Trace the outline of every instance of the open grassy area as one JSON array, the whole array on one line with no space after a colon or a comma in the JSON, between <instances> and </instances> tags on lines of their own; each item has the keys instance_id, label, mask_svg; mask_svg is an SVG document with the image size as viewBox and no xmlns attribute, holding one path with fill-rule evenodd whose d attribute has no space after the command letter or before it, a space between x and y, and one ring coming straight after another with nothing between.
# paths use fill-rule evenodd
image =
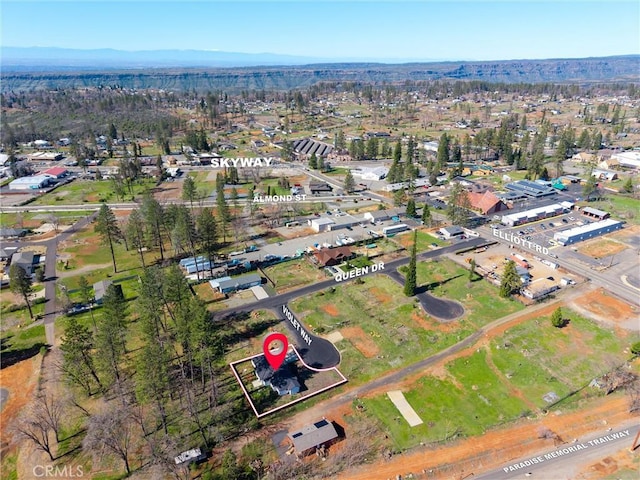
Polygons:
<instances>
[{"instance_id":1,"label":"open grassy area","mask_svg":"<svg viewBox=\"0 0 640 480\"><path fill-rule=\"evenodd\" d=\"M445 348L469 335L474 328L464 319L450 328L444 329L435 321L426 317L417 306L414 299L405 297L397 283L383 275L362 277L361 282L345 283L307 297L299 298L290 303L290 307L307 326L319 333L327 333L339 329L345 338L336 345L342 356L340 368L352 383L363 383L387 371L413 363Z\"/></svg>"},{"instance_id":2,"label":"open grassy area","mask_svg":"<svg viewBox=\"0 0 640 480\"><path fill-rule=\"evenodd\" d=\"M569 326L559 329L552 327L548 318L531 319L506 331L503 336L493 339L489 347L476 350L473 354L458 358L446 364L444 375L422 377L410 388L404 391L405 398L425 423L411 428L385 394L363 400L367 413L378 420L400 449L410 448L422 442L441 442L455 435L470 436L480 435L488 429L533 413L531 403L539 411L550 406L541 396L553 391L560 399L587 385L590 381L629 357L622 351L633 339L620 339L615 333L570 311L565 311L565 317L571 319ZM598 395L600 391L594 390L584 393Z\"/></svg>"},{"instance_id":3,"label":"open grassy area","mask_svg":"<svg viewBox=\"0 0 640 480\"><path fill-rule=\"evenodd\" d=\"M467 436L480 435L489 427L515 419L526 411L526 406L520 399L511 397L506 387L494 373L486 367L484 350L469 357L460 358L448 364L447 369L456 380L428 377L421 378L411 390L405 392L405 397L424 423L411 428L386 394L363 400L369 414L375 416L389 433L397 447L404 450L422 443L441 442L457 436Z\"/></svg>"},{"instance_id":4,"label":"open grassy area","mask_svg":"<svg viewBox=\"0 0 640 480\"><path fill-rule=\"evenodd\" d=\"M316 281L326 280L327 277L323 270L313 266L306 258L300 258L290 261L281 263L265 268L264 271L267 275L274 283L277 291L282 292L297 287L310 284Z\"/></svg>"},{"instance_id":5,"label":"open grassy area","mask_svg":"<svg viewBox=\"0 0 640 480\"><path fill-rule=\"evenodd\" d=\"M112 202L121 201L117 197L114 191L114 186L112 180L103 180L97 181L76 179L70 183L56 189L51 192L40 197L33 202L32 205L72 205L86 203L97 203L103 201ZM143 179L135 182L132 187L133 195L127 189L123 200L130 201L150 189L156 184L152 179Z\"/></svg>"},{"instance_id":6,"label":"open grassy area","mask_svg":"<svg viewBox=\"0 0 640 480\"><path fill-rule=\"evenodd\" d=\"M604 328L570 310L563 310L564 317L570 319L569 325L561 329L552 327L548 318L543 317L530 321L509 329L503 337L492 341L491 346L492 357L497 368L538 407L543 408L549 404L541 397L552 390L561 398L583 387L593 379L625 361L628 357L623 351L630 341L623 339L613 331Z\"/></svg>"},{"instance_id":7,"label":"open grassy area","mask_svg":"<svg viewBox=\"0 0 640 480\"><path fill-rule=\"evenodd\" d=\"M438 246L442 246L446 244L446 242L441 240L424 230L417 230L417 252L422 252L431 250L432 243ZM413 243L413 232L407 232L395 236L393 240L397 242L405 248L409 250Z\"/></svg>"},{"instance_id":8,"label":"open grassy area","mask_svg":"<svg viewBox=\"0 0 640 480\"><path fill-rule=\"evenodd\" d=\"M491 321L523 309L523 305L515 300L498 297L498 288L477 277L471 283L468 278L468 271L459 265L447 259L439 259L426 262L417 262L417 286L427 285L430 293L436 296L459 301L465 308L465 318L473 325L477 327L485 325Z\"/></svg>"},{"instance_id":9,"label":"open grassy area","mask_svg":"<svg viewBox=\"0 0 640 480\"><path fill-rule=\"evenodd\" d=\"M632 224L640 224L640 199L629 196L620 195L611 193L607 193L607 198L601 201L585 203L586 206L603 210L609 212L615 218L624 220Z\"/></svg>"},{"instance_id":10,"label":"open grassy area","mask_svg":"<svg viewBox=\"0 0 640 480\"><path fill-rule=\"evenodd\" d=\"M59 226L70 225L92 213L91 211L82 210L80 211L60 211L49 214L40 212L8 213L4 212L0 213L0 227L20 227L19 217L21 217L21 221L24 228L31 228L36 227L44 223L50 222L50 215L55 215L59 222Z\"/></svg>"}]
</instances>

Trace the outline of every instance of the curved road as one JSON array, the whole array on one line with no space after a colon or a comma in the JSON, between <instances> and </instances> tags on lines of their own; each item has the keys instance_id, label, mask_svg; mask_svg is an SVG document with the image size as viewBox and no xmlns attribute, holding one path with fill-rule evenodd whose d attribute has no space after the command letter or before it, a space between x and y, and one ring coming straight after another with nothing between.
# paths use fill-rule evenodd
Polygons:
<instances>
[{"instance_id":1,"label":"curved road","mask_svg":"<svg viewBox=\"0 0 640 480\"><path fill-rule=\"evenodd\" d=\"M230 320L236 315L246 313L260 309L272 310L280 317L287 327L294 335L298 350L304 362L313 368L322 369L330 368L338 365L340 360L339 353L333 344L326 340L319 337L313 336L312 341L308 342L305 337L310 338L311 334L292 312L288 311L287 303L298 297L309 295L327 288L338 285L335 279L329 279L288 292L280 294L245 305L228 309L220 313L217 320ZM458 303L447 300L439 299L424 292L419 297L421 302L427 311L435 311L434 316L445 319L457 318L465 311ZM417 256L420 261L433 258L462 249L484 245L487 241L479 237L436 250L425 252ZM397 271L398 267L409 263L410 258L406 257L385 263L383 273L389 274L403 285L404 279Z\"/></svg>"}]
</instances>

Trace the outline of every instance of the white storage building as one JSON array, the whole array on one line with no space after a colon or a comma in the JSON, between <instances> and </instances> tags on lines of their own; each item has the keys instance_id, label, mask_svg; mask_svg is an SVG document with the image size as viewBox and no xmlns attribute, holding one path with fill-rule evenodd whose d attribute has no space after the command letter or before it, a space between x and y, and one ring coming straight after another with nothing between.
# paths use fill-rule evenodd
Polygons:
<instances>
[{"instance_id":1,"label":"white storage building","mask_svg":"<svg viewBox=\"0 0 640 480\"><path fill-rule=\"evenodd\" d=\"M614 231L621 229L623 226L622 222L609 218L604 220L554 233L554 238L560 245L568 245L592 238Z\"/></svg>"},{"instance_id":2,"label":"white storage building","mask_svg":"<svg viewBox=\"0 0 640 480\"><path fill-rule=\"evenodd\" d=\"M9 190L19 191L20 190L35 190L44 188L50 184L52 180L49 176L43 175L37 175L33 176L22 177L18 178L9 183Z\"/></svg>"}]
</instances>

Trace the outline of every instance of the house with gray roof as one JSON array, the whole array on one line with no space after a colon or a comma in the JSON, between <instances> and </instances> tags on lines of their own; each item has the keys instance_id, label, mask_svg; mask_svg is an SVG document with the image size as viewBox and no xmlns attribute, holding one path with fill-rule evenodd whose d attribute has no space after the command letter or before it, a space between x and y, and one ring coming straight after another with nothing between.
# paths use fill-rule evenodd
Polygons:
<instances>
[{"instance_id":1,"label":"house with gray roof","mask_svg":"<svg viewBox=\"0 0 640 480\"><path fill-rule=\"evenodd\" d=\"M298 455L303 456L311 452L311 450L317 447L326 446L334 441L338 438L338 434L333 423L323 418L322 420L306 426L299 430L288 434L289 439L291 440Z\"/></svg>"}]
</instances>

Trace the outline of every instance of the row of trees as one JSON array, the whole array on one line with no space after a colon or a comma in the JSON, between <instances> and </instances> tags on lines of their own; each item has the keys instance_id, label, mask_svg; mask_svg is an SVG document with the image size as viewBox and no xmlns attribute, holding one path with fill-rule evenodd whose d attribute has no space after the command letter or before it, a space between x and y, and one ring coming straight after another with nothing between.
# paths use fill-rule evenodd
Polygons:
<instances>
[{"instance_id":1,"label":"row of trees","mask_svg":"<svg viewBox=\"0 0 640 480\"><path fill-rule=\"evenodd\" d=\"M140 465L152 465L166 472L176 472L173 457L184 444L215 445L249 419L241 402L227 398L228 383L221 380L217 365L229 343L224 328L213 322L202 301L194 296L178 266L167 268L146 267L140 277L137 299L131 304L113 284L109 287L103 299L102 308L97 312L95 328L88 327L74 317L67 319L61 344L62 360L59 367L74 396L73 404L82 405L82 397L102 396L107 403L97 412L84 411L86 433L82 447L88 452L107 452L121 459L127 474L132 470L132 458L138 460ZM135 348L130 345L133 323L135 322L136 339ZM53 458L52 445L38 445L44 450Z\"/></svg>"},{"instance_id":2,"label":"row of trees","mask_svg":"<svg viewBox=\"0 0 640 480\"><path fill-rule=\"evenodd\" d=\"M197 215L184 204L173 204L163 206L149 194L143 197L141 207L132 211L122 228L110 207L106 203L102 205L96 218L95 230L100 236L104 244L109 247L114 271L117 272L115 245L122 242L126 242L126 247L136 250L140 256L141 266L146 267L144 251L157 248L163 263L167 255L166 248L167 240L172 245L174 255L188 254L195 256L197 252L202 252L213 265L218 246L218 224L211 208L202 208ZM221 214L223 230L226 226L224 212Z\"/></svg>"}]
</instances>

